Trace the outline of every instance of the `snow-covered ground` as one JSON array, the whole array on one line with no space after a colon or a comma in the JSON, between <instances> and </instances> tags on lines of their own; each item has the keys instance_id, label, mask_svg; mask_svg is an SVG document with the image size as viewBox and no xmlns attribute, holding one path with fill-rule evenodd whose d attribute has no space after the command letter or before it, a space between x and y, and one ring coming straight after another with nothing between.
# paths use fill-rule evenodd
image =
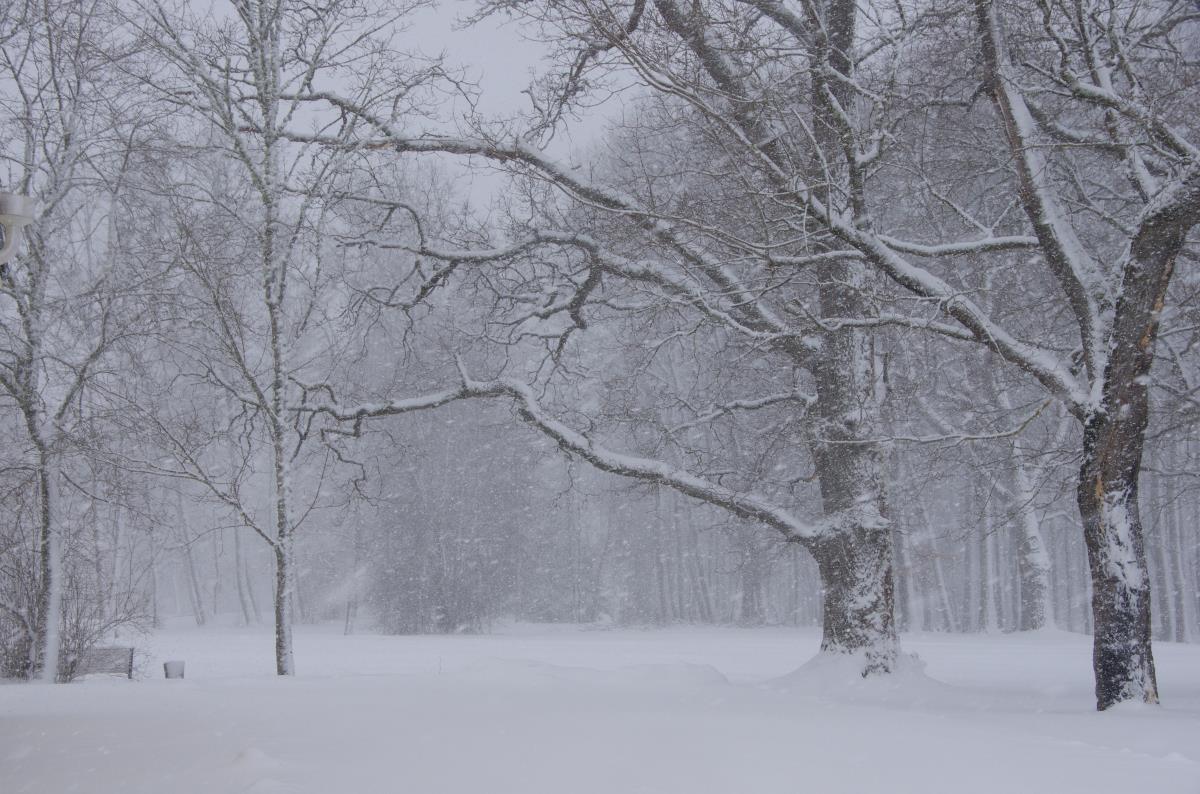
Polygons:
<instances>
[{"instance_id":1,"label":"snow-covered ground","mask_svg":"<svg viewBox=\"0 0 1200 794\"><path fill-rule=\"evenodd\" d=\"M840 669L796 668L816 651L817 633L787 629L582 630L562 627L512 626L486 636L419 637L343 636L332 627L297 630L297 678L273 677L271 638L265 630L165 630L150 641L141 681L91 680L67 686L0 685L0 793L43 793L352 792L568 794L837 792L1116 793L1200 792L1200 646L1156 645L1164 707L1124 707L1102 715L1092 711L1088 638L1065 634L905 637L906 648L926 662L885 683L847 679ZM161 660L186 659L187 680L162 681Z\"/></svg>"}]
</instances>

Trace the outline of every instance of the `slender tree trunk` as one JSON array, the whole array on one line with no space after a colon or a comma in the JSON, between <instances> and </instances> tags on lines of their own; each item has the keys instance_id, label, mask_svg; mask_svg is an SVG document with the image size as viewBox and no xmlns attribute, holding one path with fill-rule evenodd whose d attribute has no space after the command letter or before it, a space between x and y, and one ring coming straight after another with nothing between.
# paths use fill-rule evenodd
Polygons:
<instances>
[{"instance_id":1,"label":"slender tree trunk","mask_svg":"<svg viewBox=\"0 0 1200 794\"><path fill-rule=\"evenodd\" d=\"M924 500L918 497L915 500L918 524L923 528L931 561L933 580L933 586L936 590L938 607L941 617L940 630L957 632L959 627L946 575L941 550Z\"/></svg>"},{"instance_id":2,"label":"slender tree trunk","mask_svg":"<svg viewBox=\"0 0 1200 794\"><path fill-rule=\"evenodd\" d=\"M283 388L281 368L277 368L276 379L273 385L273 402L272 433L275 483L275 536L273 546L276 566L275 609L275 650L278 675L293 675L295 671L292 640L294 577L294 537L288 514L288 473L282 421L282 396ZM278 340L276 336L274 344L276 348L276 360L279 361ZM277 331L273 313L272 332Z\"/></svg>"},{"instance_id":3,"label":"slender tree trunk","mask_svg":"<svg viewBox=\"0 0 1200 794\"><path fill-rule=\"evenodd\" d=\"M283 333L283 308L286 268L277 264L274 248L274 235L277 209L267 197L267 219L264 241L263 260L265 271L264 294L269 322L269 338L272 366L272 375L269 392L269 417L274 479L274 547L276 568L275 609L275 650L278 675L294 675L292 632L295 585L293 528L290 521L289 510L290 489L288 455L285 445L287 430L284 417L285 407L286 373ZM273 174L273 161L268 153L269 173Z\"/></svg>"},{"instance_id":4,"label":"slender tree trunk","mask_svg":"<svg viewBox=\"0 0 1200 794\"><path fill-rule=\"evenodd\" d=\"M40 493L38 546L39 584L37 591L33 651L36 655L36 662L33 668L43 682L52 683L58 680L61 642L62 596L62 553L60 533L55 525L55 511L58 506L56 483L50 455L44 444L39 443L38 476Z\"/></svg>"},{"instance_id":5,"label":"slender tree trunk","mask_svg":"<svg viewBox=\"0 0 1200 794\"><path fill-rule=\"evenodd\" d=\"M202 626L206 624L207 620L202 591L196 571L190 540L184 539L184 555L188 576L189 596L193 609L194 618L197 625Z\"/></svg>"},{"instance_id":6,"label":"slender tree trunk","mask_svg":"<svg viewBox=\"0 0 1200 794\"><path fill-rule=\"evenodd\" d=\"M925 627L924 616L924 600L918 589L916 567L909 549L909 540L905 536L903 530L895 529L892 535L898 569L895 576L900 579L902 599L897 603L897 612L904 624L904 628L909 631L923 631Z\"/></svg>"},{"instance_id":7,"label":"slender tree trunk","mask_svg":"<svg viewBox=\"0 0 1200 794\"><path fill-rule=\"evenodd\" d=\"M344 626L344 635L350 635L354 633L362 587L362 574L360 569L363 565L363 553L362 524L356 508L354 515L353 550L351 577L351 590L347 599Z\"/></svg>"},{"instance_id":8,"label":"slender tree trunk","mask_svg":"<svg viewBox=\"0 0 1200 794\"><path fill-rule=\"evenodd\" d=\"M760 557L761 551L757 548L753 537L740 537L741 557L739 575L740 594L739 611L739 624L749 626L759 626L765 624L765 615L763 599L764 567Z\"/></svg>"},{"instance_id":9,"label":"slender tree trunk","mask_svg":"<svg viewBox=\"0 0 1200 794\"><path fill-rule=\"evenodd\" d=\"M1182 538L1181 505L1173 499L1168 508L1168 522L1166 526L1169 531L1171 552L1169 556L1173 575L1174 585L1171 596L1176 614L1174 641L1182 643L1188 641L1193 619L1186 594L1190 592L1186 575L1185 554Z\"/></svg>"},{"instance_id":10,"label":"slender tree trunk","mask_svg":"<svg viewBox=\"0 0 1200 794\"><path fill-rule=\"evenodd\" d=\"M1035 491L1025 463L1017 458L1014 467L1014 481L1018 506L1018 518L1021 532L1018 546L1020 585L1020 618L1019 629L1024 630L1036 630L1053 623L1052 608L1049 603L1051 560L1043 538L1034 503Z\"/></svg>"},{"instance_id":11,"label":"slender tree trunk","mask_svg":"<svg viewBox=\"0 0 1200 794\"><path fill-rule=\"evenodd\" d=\"M993 566L994 556L992 545L994 529L991 522L990 512L985 504L982 529L978 542L980 566L978 583L979 601L979 629L987 634L997 629L993 587Z\"/></svg>"},{"instance_id":12,"label":"slender tree trunk","mask_svg":"<svg viewBox=\"0 0 1200 794\"><path fill-rule=\"evenodd\" d=\"M969 531L964 540L965 552L964 559L965 563L963 608L966 616L966 630L972 632L982 631L984 626L983 616L984 612L982 581L985 575L984 568L984 559L982 555L981 530L969 522L978 514L979 495L977 486L970 484L970 497L964 525Z\"/></svg>"},{"instance_id":13,"label":"slender tree trunk","mask_svg":"<svg viewBox=\"0 0 1200 794\"><path fill-rule=\"evenodd\" d=\"M247 595L247 583L245 579L244 561L242 552L239 527L235 527L233 531L234 549L234 568L236 587L239 605L242 615L244 625L250 626L255 621L255 615Z\"/></svg>"},{"instance_id":14,"label":"slender tree trunk","mask_svg":"<svg viewBox=\"0 0 1200 794\"><path fill-rule=\"evenodd\" d=\"M219 532L215 531L211 533L211 543L213 559L213 580L211 588L211 614L216 618L220 611L220 602L222 578L220 562L221 552L221 546L217 537Z\"/></svg>"},{"instance_id":15,"label":"slender tree trunk","mask_svg":"<svg viewBox=\"0 0 1200 794\"><path fill-rule=\"evenodd\" d=\"M292 543L290 535L278 539L274 548L276 564L275 613L275 652L278 675L294 675L294 667L292 633L292 602L290 596L292 589Z\"/></svg>"},{"instance_id":16,"label":"slender tree trunk","mask_svg":"<svg viewBox=\"0 0 1200 794\"><path fill-rule=\"evenodd\" d=\"M147 536L149 555L150 591L151 621L151 628L156 629L161 627L160 612L160 583L159 560L156 541L156 533L152 530Z\"/></svg>"}]
</instances>

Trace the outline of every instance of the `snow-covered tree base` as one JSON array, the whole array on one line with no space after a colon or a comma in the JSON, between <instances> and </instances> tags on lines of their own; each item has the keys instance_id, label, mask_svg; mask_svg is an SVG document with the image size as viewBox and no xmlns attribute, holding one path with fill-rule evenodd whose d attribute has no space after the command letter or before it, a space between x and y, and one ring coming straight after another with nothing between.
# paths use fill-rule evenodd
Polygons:
<instances>
[{"instance_id":1,"label":"snow-covered tree base","mask_svg":"<svg viewBox=\"0 0 1200 794\"><path fill-rule=\"evenodd\" d=\"M1094 624L1093 662L1096 680L1097 709L1104 710L1123 702L1159 703L1151 642L1150 595L1148 586L1130 590L1121 583L1109 581L1096 585L1093 600Z\"/></svg>"},{"instance_id":2,"label":"snow-covered tree base","mask_svg":"<svg viewBox=\"0 0 1200 794\"><path fill-rule=\"evenodd\" d=\"M887 528L860 528L838 534L813 546L813 552L822 576L824 599L821 651L823 655L850 657L860 659L860 672L863 677L893 673L896 668L899 646L894 623L894 586L890 543Z\"/></svg>"}]
</instances>

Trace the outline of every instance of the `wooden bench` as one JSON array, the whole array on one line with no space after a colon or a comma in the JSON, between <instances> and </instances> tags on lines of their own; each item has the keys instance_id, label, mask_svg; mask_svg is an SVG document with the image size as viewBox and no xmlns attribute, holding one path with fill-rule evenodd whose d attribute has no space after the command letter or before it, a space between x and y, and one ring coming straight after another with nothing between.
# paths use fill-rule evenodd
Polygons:
<instances>
[{"instance_id":1,"label":"wooden bench","mask_svg":"<svg viewBox=\"0 0 1200 794\"><path fill-rule=\"evenodd\" d=\"M63 654L59 670L64 680L73 680L88 675L97 674L120 675L133 679L134 647L92 647L79 654Z\"/></svg>"}]
</instances>

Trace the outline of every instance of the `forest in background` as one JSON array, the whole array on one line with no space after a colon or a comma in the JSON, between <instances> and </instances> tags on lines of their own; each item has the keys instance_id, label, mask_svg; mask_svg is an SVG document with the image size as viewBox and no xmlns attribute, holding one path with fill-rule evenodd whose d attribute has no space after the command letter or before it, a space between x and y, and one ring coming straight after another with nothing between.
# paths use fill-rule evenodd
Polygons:
<instances>
[{"instance_id":1,"label":"forest in background","mask_svg":"<svg viewBox=\"0 0 1200 794\"><path fill-rule=\"evenodd\" d=\"M70 678L71 659L115 633L146 630L171 617L275 623L277 671L294 672L290 628L296 621L343 621L347 631L482 632L496 619L651 625L699 623L823 625L826 652L860 655L864 675L890 671L900 650L895 631L1021 631L1049 626L1095 634L1098 704L1157 699L1150 640L1194 641L1200 632L1200 318L1197 12L1193 4L1020 0L913 4L754 0L481 4L480 18L503 17L547 50L528 103L503 119L479 116L471 73L408 42L403 22L425 4L238 0L208 12L183 1L10 2L0 14L0 185L36 199L37 215L0 277L0 666L7 677ZM585 151L552 157L554 136L596 106L607 109L605 134ZM468 183L481 170L503 186L481 202Z\"/></svg>"}]
</instances>

